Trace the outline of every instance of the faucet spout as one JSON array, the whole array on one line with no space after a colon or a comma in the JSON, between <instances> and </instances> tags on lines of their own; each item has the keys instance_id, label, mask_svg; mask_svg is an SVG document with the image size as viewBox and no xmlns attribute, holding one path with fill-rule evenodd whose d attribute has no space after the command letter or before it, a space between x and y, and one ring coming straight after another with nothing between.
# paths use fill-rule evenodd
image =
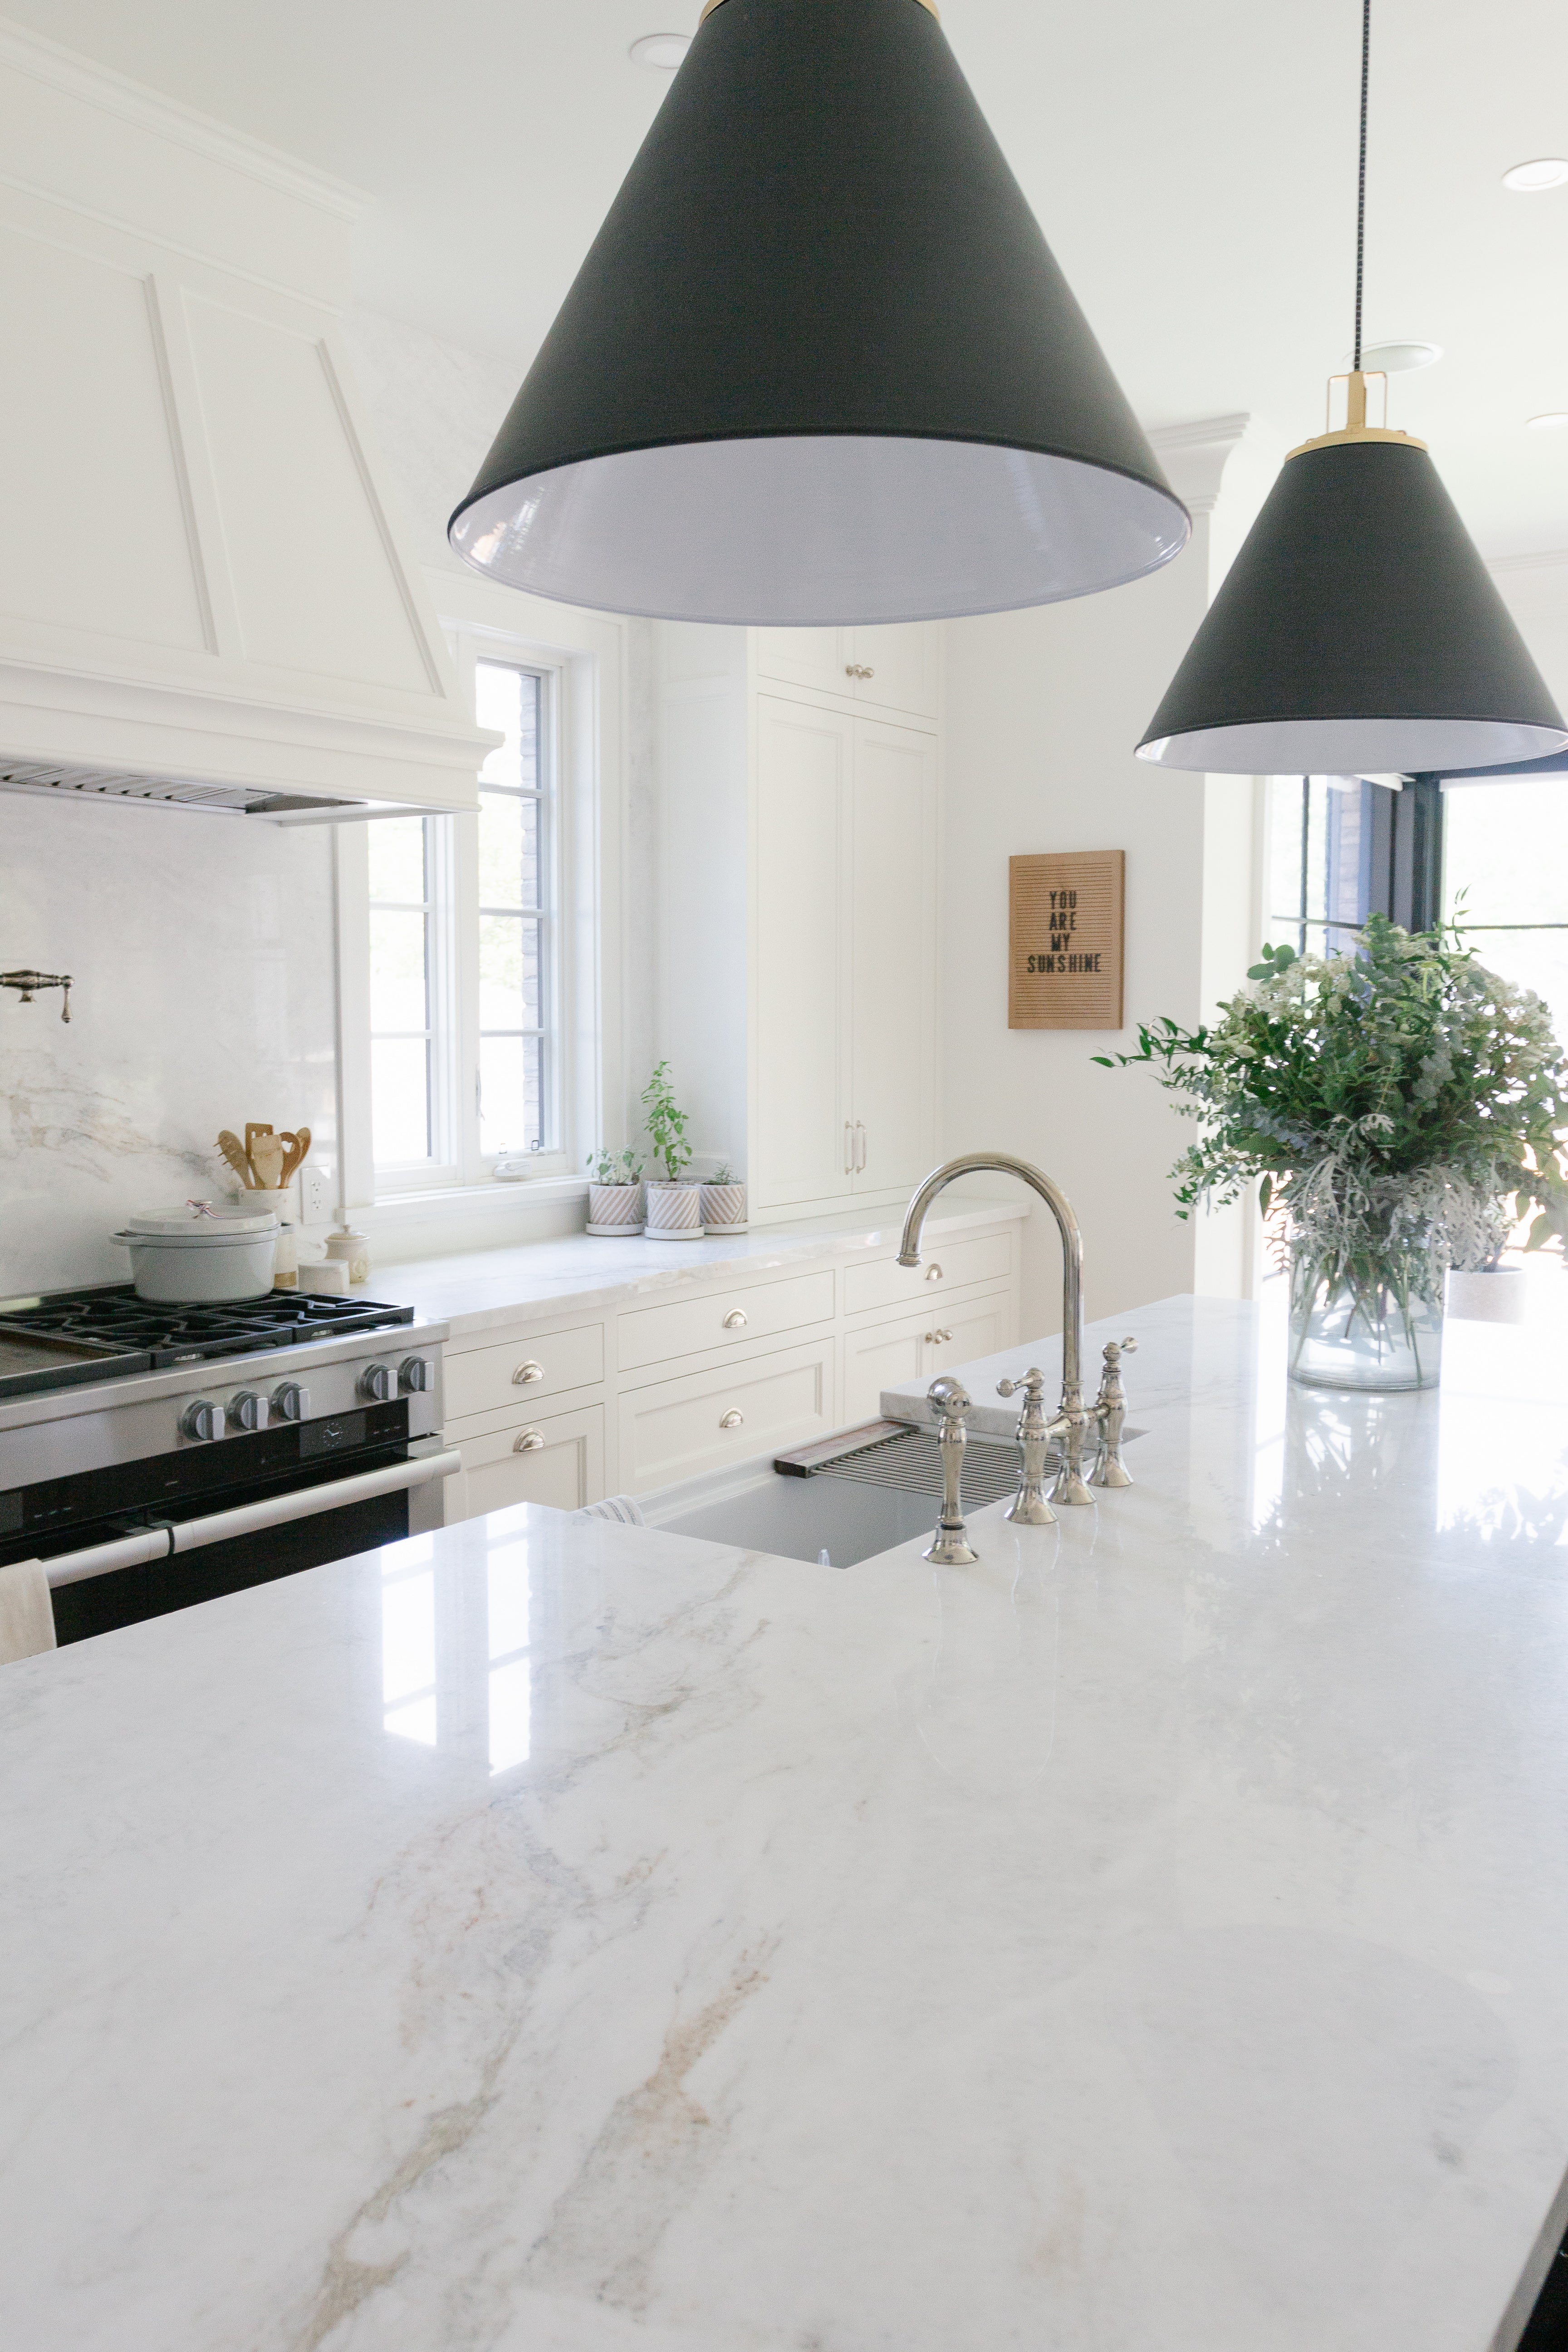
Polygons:
<instances>
[{"instance_id":1,"label":"faucet spout","mask_svg":"<svg viewBox=\"0 0 1568 2352\"><path fill-rule=\"evenodd\" d=\"M909 1268L921 1264L920 1239L926 1215L939 1193L958 1178L973 1173L994 1172L1011 1175L1036 1192L1052 1212L1060 1235L1063 1262L1063 1370L1062 1410L1071 1412L1082 1412L1082 1357L1083 1335L1081 1236L1074 1211L1059 1187L1039 1169L1011 1155L977 1151L952 1159L929 1174L911 1199L906 1217L898 1263Z\"/></svg>"}]
</instances>

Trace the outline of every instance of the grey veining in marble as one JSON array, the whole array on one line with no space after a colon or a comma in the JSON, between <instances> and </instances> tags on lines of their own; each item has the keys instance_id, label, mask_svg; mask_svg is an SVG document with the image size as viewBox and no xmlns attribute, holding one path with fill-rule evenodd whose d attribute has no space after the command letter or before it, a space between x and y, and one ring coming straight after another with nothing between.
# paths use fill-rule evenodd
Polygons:
<instances>
[{"instance_id":1,"label":"grey veining in marble","mask_svg":"<svg viewBox=\"0 0 1568 2352\"><path fill-rule=\"evenodd\" d=\"M1141 1406L1136 1487L1039 1531L979 1515L977 1569L933 1573L914 1545L844 1573L541 1511L503 1514L1 1671L0 2341L79 2352L1487 2352L1568 2169L1568 1433L1562 1402L1521 1408L1563 1349L1511 1333L1456 1334L1443 1392L1367 1402L1286 1390L1280 1333L1200 1300L1184 1310L1202 1399Z\"/></svg>"}]
</instances>

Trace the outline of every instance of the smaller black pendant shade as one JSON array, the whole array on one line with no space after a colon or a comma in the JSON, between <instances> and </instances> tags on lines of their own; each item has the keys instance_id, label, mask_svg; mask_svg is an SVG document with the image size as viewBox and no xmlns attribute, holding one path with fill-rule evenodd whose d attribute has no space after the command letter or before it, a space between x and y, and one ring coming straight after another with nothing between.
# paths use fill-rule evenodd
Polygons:
<instances>
[{"instance_id":1,"label":"smaller black pendant shade","mask_svg":"<svg viewBox=\"0 0 1568 2352\"><path fill-rule=\"evenodd\" d=\"M1142 576L1179 551L1190 526L1072 296L925 0L721 0L706 17L449 534L455 551L489 576L552 598L627 613L731 623L878 623L1005 609L1080 595Z\"/></svg>"},{"instance_id":2,"label":"smaller black pendant shade","mask_svg":"<svg viewBox=\"0 0 1568 2352\"><path fill-rule=\"evenodd\" d=\"M1568 741L1562 718L1424 446L1406 436L1360 427L1310 444L1289 457L1138 748L1140 757L1176 769L1252 774L1435 772L1539 757Z\"/></svg>"}]
</instances>

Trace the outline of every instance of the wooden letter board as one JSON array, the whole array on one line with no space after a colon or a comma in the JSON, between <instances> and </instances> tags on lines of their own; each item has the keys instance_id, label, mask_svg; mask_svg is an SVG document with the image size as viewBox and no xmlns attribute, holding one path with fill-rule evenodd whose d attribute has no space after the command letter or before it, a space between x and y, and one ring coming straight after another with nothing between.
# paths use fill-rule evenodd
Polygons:
<instances>
[{"instance_id":1,"label":"wooden letter board","mask_svg":"<svg viewBox=\"0 0 1568 2352\"><path fill-rule=\"evenodd\" d=\"M1010 1028L1119 1029L1122 1024L1124 881L1125 852L1118 851L1016 856L1010 859L1010 910L1008 1024Z\"/></svg>"}]
</instances>

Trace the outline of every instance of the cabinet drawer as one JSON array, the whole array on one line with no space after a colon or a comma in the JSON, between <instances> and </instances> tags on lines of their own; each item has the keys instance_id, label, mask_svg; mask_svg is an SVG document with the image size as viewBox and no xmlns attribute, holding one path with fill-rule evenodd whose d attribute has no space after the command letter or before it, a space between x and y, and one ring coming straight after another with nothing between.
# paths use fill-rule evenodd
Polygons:
<instances>
[{"instance_id":1,"label":"cabinet drawer","mask_svg":"<svg viewBox=\"0 0 1568 2352\"><path fill-rule=\"evenodd\" d=\"M458 1441L464 1472L447 1484L462 1489L456 1512L448 1501L447 1519L476 1517L522 1503L538 1503L570 1511L601 1497L604 1490L604 1406L596 1404L581 1410L530 1420L520 1414L514 1427Z\"/></svg>"},{"instance_id":2,"label":"cabinet drawer","mask_svg":"<svg viewBox=\"0 0 1568 2352\"><path fill-rule=\"evenodd\" d=\"M730 1460L740 1461L829 1432L833 1425L833 1340L826 1339L816 1345L690 1375L624 1394L619 1402L620 1474L623 1486L635 1493L685 1478Z\"/></svg>"},{"instance_id":3,"label":"cabinet drawer","mask_svg":"<svg viewBox=\"0 0 1568 2352\"><path fill-rule=\"evenodd\" d=\"M901 1268L894 1258L850 1265L845 1272L845 1312L849 1315L886 1307L914 1306L960 1287L1009 1278L1014 1269L1015 1234L1012 1228L951 1242L925 1244L921 1266Z\"/></svg>"},{"instance_id":4,"label":"cabinet drawer","mask_svg":"<svg viewBox=\"0 0 1568 2352\"><path fill-rule=\"evenodd\" d=\"M880 1416L884 1391L934 1379L940 1372L1011 1347L1016 1340L1017 1307L1010 1286L956 1307L936 1307L852 1330L845 1339L842 1418L848 1427Z\"/></svg>"},{"instance_id":5,"label":"cabinet drawer","mask_svg":"<svg viewBox=\"0 0 1568 2352\"><path fill-rule=\"evenodd\" d=\"M513 1404L525 1411L553 1394L602 1381L605 1372L604 1326L597 1324L537 1336L530 1336L445 1357L443 1378L447 1418L457 1419Z\"/></svg>"},{"instance_id":6,"label":"cabinet drawer","mask_svg":"<svg viewBox=\"0 0 1568 2352\"><path fill-rule=\"evenodd\" d=\"M835 1311L835 1276L831 1268L814 1273L628 1312L619 1316L619 1364L626 1371L707 1349L747 1345L816 1322L831 1320Z\"/></svg>"}]
</instances>

